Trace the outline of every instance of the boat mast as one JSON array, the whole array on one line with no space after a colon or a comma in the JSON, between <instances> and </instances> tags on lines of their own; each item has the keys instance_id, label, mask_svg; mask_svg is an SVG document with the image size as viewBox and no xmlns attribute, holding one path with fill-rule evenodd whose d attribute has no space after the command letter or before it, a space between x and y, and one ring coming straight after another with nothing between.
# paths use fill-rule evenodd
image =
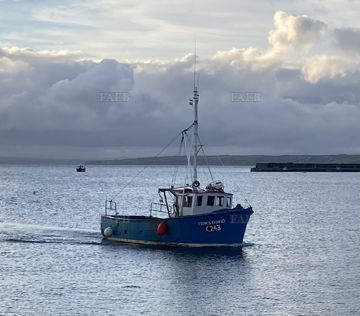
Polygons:
<instances>
[{"instance_id":1,"label":"boat mast","mask_svg":"<svg viewBox=\"0 0 360 316\"><path fill-rule=\"evenodd\" d=\"M194 110L193 134L194 139L193 152L194 150L193 163L193 183L198 180L197 179L197 164L198 146L199 148L198 139L198 125L199 127L198 120L198 105L199 97L198 88L196 84L196 42L195 45L195 53L194 74L194 88L193 92Z\"/></svg>"}]
</instances>

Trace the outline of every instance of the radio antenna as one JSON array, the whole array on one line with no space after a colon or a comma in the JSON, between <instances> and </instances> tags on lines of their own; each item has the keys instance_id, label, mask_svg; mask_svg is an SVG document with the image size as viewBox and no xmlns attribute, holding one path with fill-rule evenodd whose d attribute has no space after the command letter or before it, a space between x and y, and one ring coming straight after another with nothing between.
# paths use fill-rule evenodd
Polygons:
<instances>
[{"instance_id":1,"label":"radio antenna","mask_svg":"<svg viewBox=\"0 0 360 316\"><path fill-rule=\"evenodd\" d=\"M197 53L196 40L194 42L194 78L193 82L194 86L194 90L196 89L196 85L197 77L196 79L197 71L197 55L196 55Z\"/></svg>"}]
</instances>

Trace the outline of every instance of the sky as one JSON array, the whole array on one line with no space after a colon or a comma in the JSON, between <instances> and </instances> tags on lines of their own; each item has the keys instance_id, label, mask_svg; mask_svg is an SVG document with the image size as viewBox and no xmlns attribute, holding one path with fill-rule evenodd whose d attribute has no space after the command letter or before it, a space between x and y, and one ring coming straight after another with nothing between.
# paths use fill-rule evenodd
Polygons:
<instances>
[{"instance_id":1,"label":"sky","mask_svg":"<svg viewBox=\"0 0 360 316\"><path fill-rule=\"evenodd\" d=\"M153 155L192 122L193 109L187 102L192 95L195 40L200 89L199 118L201 140L208 154L360 154L360 1L343 0L267 1L162 1L158 0L140 1L42 1L0 0L0 157L103 159L148 156ZM178 148L174 145L167 154L175 154Z\"/></svg>"}]
</instances>

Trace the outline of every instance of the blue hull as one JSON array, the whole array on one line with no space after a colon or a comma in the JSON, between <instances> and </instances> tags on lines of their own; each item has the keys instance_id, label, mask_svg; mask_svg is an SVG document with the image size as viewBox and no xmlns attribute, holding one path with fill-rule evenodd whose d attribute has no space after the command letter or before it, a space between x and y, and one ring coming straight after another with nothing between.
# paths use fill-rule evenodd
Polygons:
<instances>
[{"instance_id":1,"label":"blue hull","mask_svg":"<svg viewBox=\"0 0 360 316\"><path fill-rule=\"evenodd\" d=\"M106 239L114 241L156 245L190 246L190 247L213 246L242 246L245 230L250 217L253 212L251 207L244 209L226 209L199 215L194 215L163 219L161 218L144 216L104 215L101 218L101 231ZM158 227L161 222L165 222L167 229L165 234L161 235L158 234ZM111 227L111 235L104 233L105 229Z\"/></svg>"}]
</instances>

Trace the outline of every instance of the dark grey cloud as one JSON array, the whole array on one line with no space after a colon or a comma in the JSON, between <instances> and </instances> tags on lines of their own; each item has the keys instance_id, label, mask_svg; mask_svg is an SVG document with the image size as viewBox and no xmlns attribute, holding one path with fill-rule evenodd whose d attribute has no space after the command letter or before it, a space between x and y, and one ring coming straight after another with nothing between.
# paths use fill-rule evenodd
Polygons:
<instances>
[{"instance_id":1,"label":"dark grey cloud","mask_svg":"<svg viewBox=\"0 0 360 316\"><path fill-rule=\"evenodd\" d=\"M333 33L335 45L346 53L355 55L359 56L360 54L360 29L346 28L337 28L339 29L335 29Z\"/></svg>"},{"instance_id":2,"label":"dark grey cloud","mask_svg":"<svg viewBox=\"0 0 360 316\"><path fill-rule=\"evenodd\" d=\"M84 60L84 56L70 52L41 52L12 48L1 48L0 56L0 156L30 156L71 158L76 157L93 158L141 155L148 155L165 144L192 121L192 108L187 103L192 94L192 71L194 56L190 54L174 61L162 62L158 61L125 63L110 59L99 61ZM358 119L360 112L360 98L358 86L360 75L358 64L344 55L311 55L305 53L294 62L293 49L315 44L316 40L326 28L322 22L305 17L298 18L283 12L278 17L280 25L272 31L273 36L268 51L263 52L255 48L235 49L219 52L212 58L201 60L198 65L200 80L200 128L202 141L210 148L210 152L225 153L262 154L311 153L359 153L360 126ZM234 102L232 93L242 94L255 93L261 98L255 102ZM279 42L273 42L280 37L293 38L289 43L281 39L281 55L278 51ZM298 39L304 27L307 33L306 39ZM283 26L290 23L290 29Z\"/></svg>"}]
</instances>

